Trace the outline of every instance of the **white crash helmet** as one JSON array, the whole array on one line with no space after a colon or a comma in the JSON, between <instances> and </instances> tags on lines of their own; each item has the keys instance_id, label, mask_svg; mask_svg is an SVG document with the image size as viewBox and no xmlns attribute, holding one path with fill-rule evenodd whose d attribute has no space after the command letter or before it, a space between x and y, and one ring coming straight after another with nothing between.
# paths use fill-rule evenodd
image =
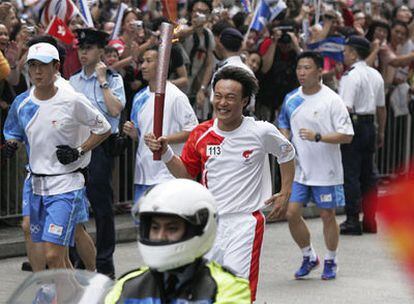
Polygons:
<instances>
[{"instance_id":1,"label":"white crash helmet","mask_svg":"<svg viewBox=\"0 0 414 304\"><path fill-rule=\"evenodd\" d=\"M144 261L149 267L158 271L164 271L177 268L191 263L211 249L216 236L217 222L216 205L214 197L207 189L197 182L187 179L174 179L157 185L144 194L138 203L139 208L133 208L134 212L139 212L136 216L139 220L139 234L138 247ZM154 242L149 239L149 233L152 216L157 215L174 215L183 219L186 223L186 233L182 240L172 242Z\"/></svg>"}]
</instances>

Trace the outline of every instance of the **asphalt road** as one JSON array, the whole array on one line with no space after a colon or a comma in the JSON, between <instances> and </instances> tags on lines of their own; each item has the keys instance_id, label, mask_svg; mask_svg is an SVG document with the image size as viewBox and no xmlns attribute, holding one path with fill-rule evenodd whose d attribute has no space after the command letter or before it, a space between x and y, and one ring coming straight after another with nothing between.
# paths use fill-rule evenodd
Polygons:
<instances>
[{"instance_id":1,"label":"asphalt road","mask_svg":"<svg viewBox=\"0 0 414 304\"><path fill-rule=\"evenodd\" d=\"M293 274L300 264L301 260L301 254L291 238L286 223L267 224L262 255L257 303L315 303L319 304L346 303L373 303L377 304L384 303L397 304L414 303L414 282L409 282L401 265L395 261L392 250L388 245L387 237L381 234L381 229L378 235L349 236L341 238L338 258L339 268L338 279L331 281L321 281L320 276L322 268L317 269L305 280L294 280ZM0 285L0 303L4 303L16 286L29 274L20 270L21 263L25 258L13 258L11 259L0 260L0 273L2 278ZM117 244L115 259L118 275L141 264L142 260L139 256L136 243ZM314 246L322 260L325 252L320 219L311 219L308 223L312 233ZM338 218L339 222L343 220L343 216Z\"/></svg>"}]
</instances>

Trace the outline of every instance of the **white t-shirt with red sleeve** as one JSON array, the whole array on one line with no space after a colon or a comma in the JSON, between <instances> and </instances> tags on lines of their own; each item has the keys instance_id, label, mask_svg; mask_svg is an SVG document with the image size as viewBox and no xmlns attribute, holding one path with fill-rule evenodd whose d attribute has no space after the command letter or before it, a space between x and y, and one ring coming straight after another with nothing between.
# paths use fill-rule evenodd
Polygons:
<instances>
[{"instance_id":1,"label":"white t-shirt with red sleeve","mask_svg":"<svg viewBox=\"0 0 414 304\"><path fill-rule=\"evenodd\" d=\"M256 121L250 117L244 117L241 125L235 130L228 132L220 130L217 125L217 120L211 120L201 124L192 131L183 149L181 158L189 174L195 178L201 173L202 182L212 193L216 199L219 215L231 213L251 213L264 207L264 202L270 198L271 192L268 163L268 153L272 154L277 157L279 164L292 160L295 156L295 151L292 144L286 139L274 125L263 121Z\"/></svg>"}]
</instances>

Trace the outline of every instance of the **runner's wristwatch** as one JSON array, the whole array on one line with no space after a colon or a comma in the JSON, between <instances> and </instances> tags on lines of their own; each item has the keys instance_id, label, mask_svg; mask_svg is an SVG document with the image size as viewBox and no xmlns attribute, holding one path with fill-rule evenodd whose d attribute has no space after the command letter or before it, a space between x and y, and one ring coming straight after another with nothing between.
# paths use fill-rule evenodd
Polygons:
<instances>
[{"instance_id":1,"label":"runner's wristwatch","mask_svg":"<svg viewBox=\"0 0 414 304\"><path fill-rule=\"evenodd\" d=\"M79 154L80 157L84 155L85 153L85 151L81 148L83 147L78 147L77 150Z\"/></svg>"}]
</instances>

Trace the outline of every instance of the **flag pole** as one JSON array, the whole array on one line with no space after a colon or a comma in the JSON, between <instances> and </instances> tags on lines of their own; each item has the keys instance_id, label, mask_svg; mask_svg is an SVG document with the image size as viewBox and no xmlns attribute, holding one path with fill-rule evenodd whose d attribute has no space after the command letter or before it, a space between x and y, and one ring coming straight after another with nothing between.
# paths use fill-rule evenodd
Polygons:
<instances>
[{"instance_id":1,"label":"flag pole","mask_svg":"<svg viewBox=\"0 0 414 304\"><path fill-rule=\"evenodd\" d=\"M321 10L322 1L320 0L316 0L317 2L316 13L315 20L315 24L318 24L320 20Z\"/></svg>"},{"instance_id":2,"label":"flag pole","mask_svg":"<svg viewBox=\"0 0 414 304\"><path fill-rule=\"evenodd\" d=\"M254 2L256 6L251 6L254 7L254 12L251 20L247 31L244 36L243 45L245 45L251 30L252 26L253 26L253 22L257 16L259 8L259 7L261 4L261 0L258 0L258 2L257 4L255 0Z\"/></svg>"},{"instance_id":3,"label":"flag pole","mask_svg":"<svg viewBox=\"0 0 414 304\"><path fill-rule=\"evenodd\" d=\"M54 15L52 19L51 21L50 19L50 21L46 29L45 28L45 33L48 33L50 29L50 28L53 24L53 23L57 17L57 15Z\"/></svg>"}]
</instances>

